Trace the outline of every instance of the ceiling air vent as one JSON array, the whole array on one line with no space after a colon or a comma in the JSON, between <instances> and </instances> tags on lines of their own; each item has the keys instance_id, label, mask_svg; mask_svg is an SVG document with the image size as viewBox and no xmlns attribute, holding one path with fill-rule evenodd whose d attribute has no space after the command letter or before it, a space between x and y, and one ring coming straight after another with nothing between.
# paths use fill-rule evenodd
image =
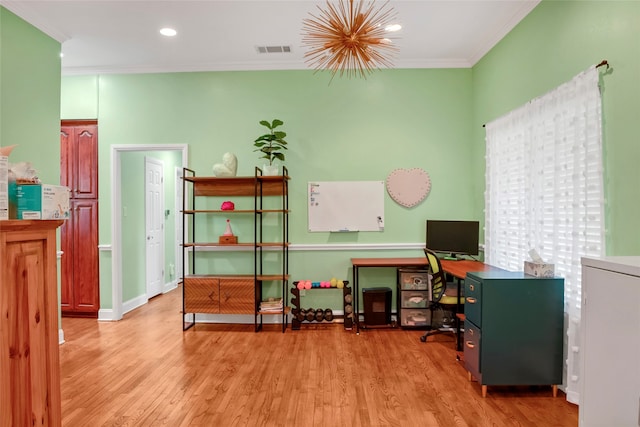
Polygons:
<instances>
[{"instance_id":1,"label":"ceiling air vent","mask_svg":"<svg viewBox=\"0 0 640 427\"><path fill-rule=\"evenodd\" d=\"M257 51L262 54L265 53L290 53L291 51L291 46L257 46Z\"/></svg>"}]
</instances>

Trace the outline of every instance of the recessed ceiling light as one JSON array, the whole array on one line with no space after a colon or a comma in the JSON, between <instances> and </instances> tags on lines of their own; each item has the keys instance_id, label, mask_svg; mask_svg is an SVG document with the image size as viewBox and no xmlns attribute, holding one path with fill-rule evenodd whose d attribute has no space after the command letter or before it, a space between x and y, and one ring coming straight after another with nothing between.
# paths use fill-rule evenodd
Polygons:
<instances>
[{"instance_id":1,"label":"recessed ceiling light","mask_svg":"<svg viewBox=\"0 0 640 427\"><path fill-rule=\"evenodd\" d=\"M169 28L162 28L160 31L161 34L165 36L170 37L174 36L178 33L177 32L175 29Z\"/></svg>"},{"instance_id":2,"label":"recessed ceiling light","mask_svg":"<svg viewBox=\"0 0 640 427\"><path fill-rule=\"evenodd\" d=\"M385 27L385 31L389 32L393 32L398 31L403 27L399 24L392 24Z\"/></svg>"}]
</instances>

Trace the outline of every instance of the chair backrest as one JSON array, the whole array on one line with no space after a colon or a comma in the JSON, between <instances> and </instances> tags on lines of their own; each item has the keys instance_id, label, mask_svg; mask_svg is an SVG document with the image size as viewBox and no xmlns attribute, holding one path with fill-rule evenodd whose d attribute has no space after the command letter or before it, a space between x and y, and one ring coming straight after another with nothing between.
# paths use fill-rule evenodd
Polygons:
<instances>
[{"instance_id":1,"label":"chair backrest","mask_svg":"<svg viewBox=\"0 0 640 427\"><path fill-rule=\"evenodd\" d=\"M440 301L446 289L446 278L439 259L436 254L436 253L427 248L423 248L428 261L431 278L431 299L432 303L436 303Z\"/></svg>"}]
</instances>

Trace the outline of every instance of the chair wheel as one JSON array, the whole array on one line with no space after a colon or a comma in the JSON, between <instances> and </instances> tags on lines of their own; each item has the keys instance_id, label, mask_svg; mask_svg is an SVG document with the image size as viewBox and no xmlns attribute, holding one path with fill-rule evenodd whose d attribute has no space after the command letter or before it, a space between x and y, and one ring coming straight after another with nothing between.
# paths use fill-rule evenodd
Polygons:
<instances>
[{"instance_id":1,"label":"chair wheel","mask_svg":"<svg viewBox=\"0 0 640 427\"><path fill-rule=\"evenodd\" d=\"M421 342L426 342L427 337L425 336L421 336L420 339Z\"/></svg>"}]
</instances>

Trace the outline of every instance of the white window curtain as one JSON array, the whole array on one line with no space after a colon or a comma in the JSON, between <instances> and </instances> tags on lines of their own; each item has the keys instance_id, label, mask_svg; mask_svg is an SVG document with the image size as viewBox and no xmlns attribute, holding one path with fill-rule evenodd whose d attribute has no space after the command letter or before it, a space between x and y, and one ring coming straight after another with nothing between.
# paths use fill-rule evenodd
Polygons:
<instances>
[{"instance_id":1,"label":"white window curtain","mask_svg":"<svg viewBox=\"0 0 640 427\"><path fill-rule=\"evenodd\" d=\"M581 257L604 255L604 229L601 100L598 69L594 66L547 94L531 101L525 105L486 125L485 262L511 271L521 271L531 249L535 249L545 261L555 264L556 275L565 278L565 354L566 358L564 390L570 402L579 403L579 342L581 298Z\"/></svg>"}]
</instances>

